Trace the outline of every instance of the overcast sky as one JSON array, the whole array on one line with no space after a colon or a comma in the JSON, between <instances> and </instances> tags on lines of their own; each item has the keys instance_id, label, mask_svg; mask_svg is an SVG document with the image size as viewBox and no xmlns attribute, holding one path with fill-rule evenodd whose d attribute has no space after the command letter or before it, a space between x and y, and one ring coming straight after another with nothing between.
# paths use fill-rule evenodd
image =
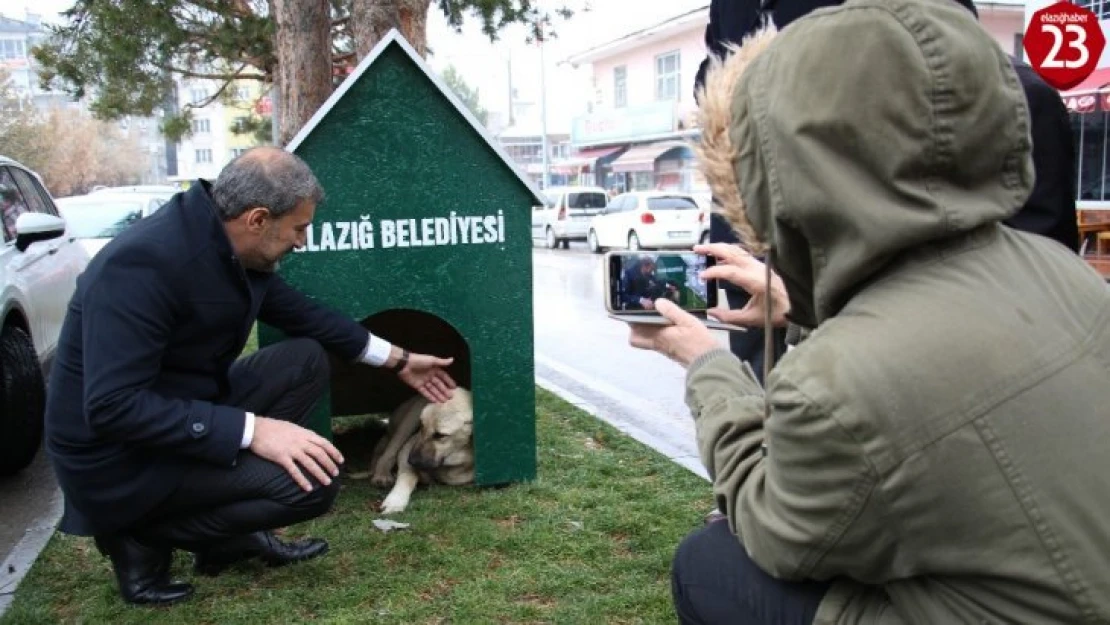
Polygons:
<instances>
[{"instance_id":1,"label":"overcast sky","mask_svg":"<svg viewBox=\"0 0 1110 625\"><path fill-rule=\"evenodd\" d=\"M591 9L555 25L559 37L546 45L543 56L546 78L549 131L568 130L570 118L581 112L588 92L588 67L575 70L559 63L569 55L687 11L708 4L708 0L539 0L540 4L552 8L564 3L574 8L588 4ZM525 44L526 28L517 25L502 32L497 43L492 43L481 33L476 20L468 18L461 33L457 33L446 24L441 12L433 5L429 15L428 44L434 53L429 62L439 72L448 64L454 64L466 81L478 89L483 106L492 111L508 112L508 65L511 57L513 85L520 99L539 103L540 95L540 57L538 46ZM57 19L57 14L74 4L72 0L0 0L0 13L18 19L23 19L25 10L29 8L42 14L44 20Z\"/></svg>"}]
</instances>

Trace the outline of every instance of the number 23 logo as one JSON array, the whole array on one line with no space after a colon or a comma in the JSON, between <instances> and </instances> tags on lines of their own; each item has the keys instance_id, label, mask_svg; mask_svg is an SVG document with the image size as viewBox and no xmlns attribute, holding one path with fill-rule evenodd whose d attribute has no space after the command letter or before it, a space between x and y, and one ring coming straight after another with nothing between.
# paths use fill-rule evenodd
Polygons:
<instances>
[{"instance_id":1,"label":"number 23 logo","mask_svg":"<svg viewBox=\"0 0 1110 625\"><path fill-rule=\"evenodd\" d=\"M1087 63L1089 56L1089 50L1086 44L1086 33L1082 26L1075 24L1066 24L1063 31L1058 24L1041 24L1042 32L1050 33L1053 38L1053 44L1042 65L1043 68L1071 68L1080 67ZM1065 39L1068 39L1068 47L1078 50L1079 58L1075 60L1062 60L1058 57ZM1065 33L1076 35L1074 39L1066 37Z\"/></svg>"}]
</instances>

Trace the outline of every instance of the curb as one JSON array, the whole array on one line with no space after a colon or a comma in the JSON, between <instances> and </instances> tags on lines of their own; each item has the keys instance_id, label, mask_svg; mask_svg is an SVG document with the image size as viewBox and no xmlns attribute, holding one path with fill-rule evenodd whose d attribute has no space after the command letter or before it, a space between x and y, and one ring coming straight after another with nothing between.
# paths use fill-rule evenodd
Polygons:
<instances>
[{"instance_id":1,"label":"curb","mask_svg":"<svg viewBox=\"0 0 1110 625\"><path fill-rule=\"evenodd\" d=\"M51 509L27 529L23 536L0 565L0 616L3 616L11 604L18 586L53 536L57 525L61 518L63 510L63 501L60 489L56 488L52 495Z\"/></svg>"}]
</instances>

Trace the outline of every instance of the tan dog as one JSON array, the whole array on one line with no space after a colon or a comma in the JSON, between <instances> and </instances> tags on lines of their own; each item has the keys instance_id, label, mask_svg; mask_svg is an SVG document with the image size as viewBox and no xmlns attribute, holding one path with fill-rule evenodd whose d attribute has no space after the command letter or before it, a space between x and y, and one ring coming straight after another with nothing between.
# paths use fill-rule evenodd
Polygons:
<instances>
[{"instance_id":1,"label":"tan dog","mask_svg":"<svg viewBox=\"0 0 1110 625\"><path fill-rule=\"evenodd\" d=\"M382 503L382 514L392 514L404 511L408 504L412 493L419 483L430 484L463 485L473 482L474 472L472 427L473 421L472 392L463 388L456 388L451 399L443 404L434 404L418 395L403 402L391 415L386 436L378 444L373 453L371 482L380 487L394 486ZM394 480L394 467L397 472Z\"/></svg>"}]
</instances>

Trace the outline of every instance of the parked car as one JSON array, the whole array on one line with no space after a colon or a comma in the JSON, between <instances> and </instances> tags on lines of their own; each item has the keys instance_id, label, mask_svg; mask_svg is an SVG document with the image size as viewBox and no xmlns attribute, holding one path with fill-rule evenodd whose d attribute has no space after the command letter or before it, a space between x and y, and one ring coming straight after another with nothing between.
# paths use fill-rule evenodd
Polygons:
<instances>
[{"instance_id":1,"label":"parked car","mask_svg":"<svg viewBox=\"0 0 1110 625\"><path fill-rule=\"evenodd\" d=\"M542 240L547 248L552 249L559 247L567 248L571 240L586 240L588 225L591 219L606 207L609 198L605 190L599 187L552 187L542 192L548 201L545 205L533 207L532 217L532 238Z\"/></svg>"},{"instance_id":2,"label":"parked car","mask_svg":"<svg viewBox=\"0 0 1110 625\"><path fill-rule=\"evenodd\" d=\"M692 195L663 191L636 191L619 195L612 200L602 212L593 218L588 227L587 240L590 250L595 253L614 248L626 248L634 251L642 249L690 249L698 242L704 228L708 228L708 213L700 208Z\"/></svg>"},{"instance_id":3,"label":"parked car","mask_svg":"<svg viewBox=\"0 0 1110 625\"><path fill-rule=\"evenodd\" d=\"M87 195L59 198L56 202L69 227L70 236L76 237L92 257L114 237L135 221L152 215L170 199L173 194L141 192L110 192L106 190L91 193Z\"/></svg>"},{"instance_id":4,"label":"parked car","mask_svg":"<svg viewBox=\"0 0 1110 625\"><path fill-rule=\"evenodd\" d=\"M66 233L67 225L38 175L16 161L0 156L0 207L3 219L3 244L0 248L0 389L0 475L13 474L30 464L41 446L45 401L46 376L56 348L61 327L79 275L88 263L89 255Z\"/></svg>"},{"instance_id":5,"label":"parked car","mask_svg":"<svg viewBox=\"0 0 1110 625\"><path fill-rule=\"evenodd\" d=\"M156 195L167 197L171 197L183 189L170 185L128 185L112 187L100 186L95 187L90 193L136 193Z\"/></svg>"}]
</instances>

